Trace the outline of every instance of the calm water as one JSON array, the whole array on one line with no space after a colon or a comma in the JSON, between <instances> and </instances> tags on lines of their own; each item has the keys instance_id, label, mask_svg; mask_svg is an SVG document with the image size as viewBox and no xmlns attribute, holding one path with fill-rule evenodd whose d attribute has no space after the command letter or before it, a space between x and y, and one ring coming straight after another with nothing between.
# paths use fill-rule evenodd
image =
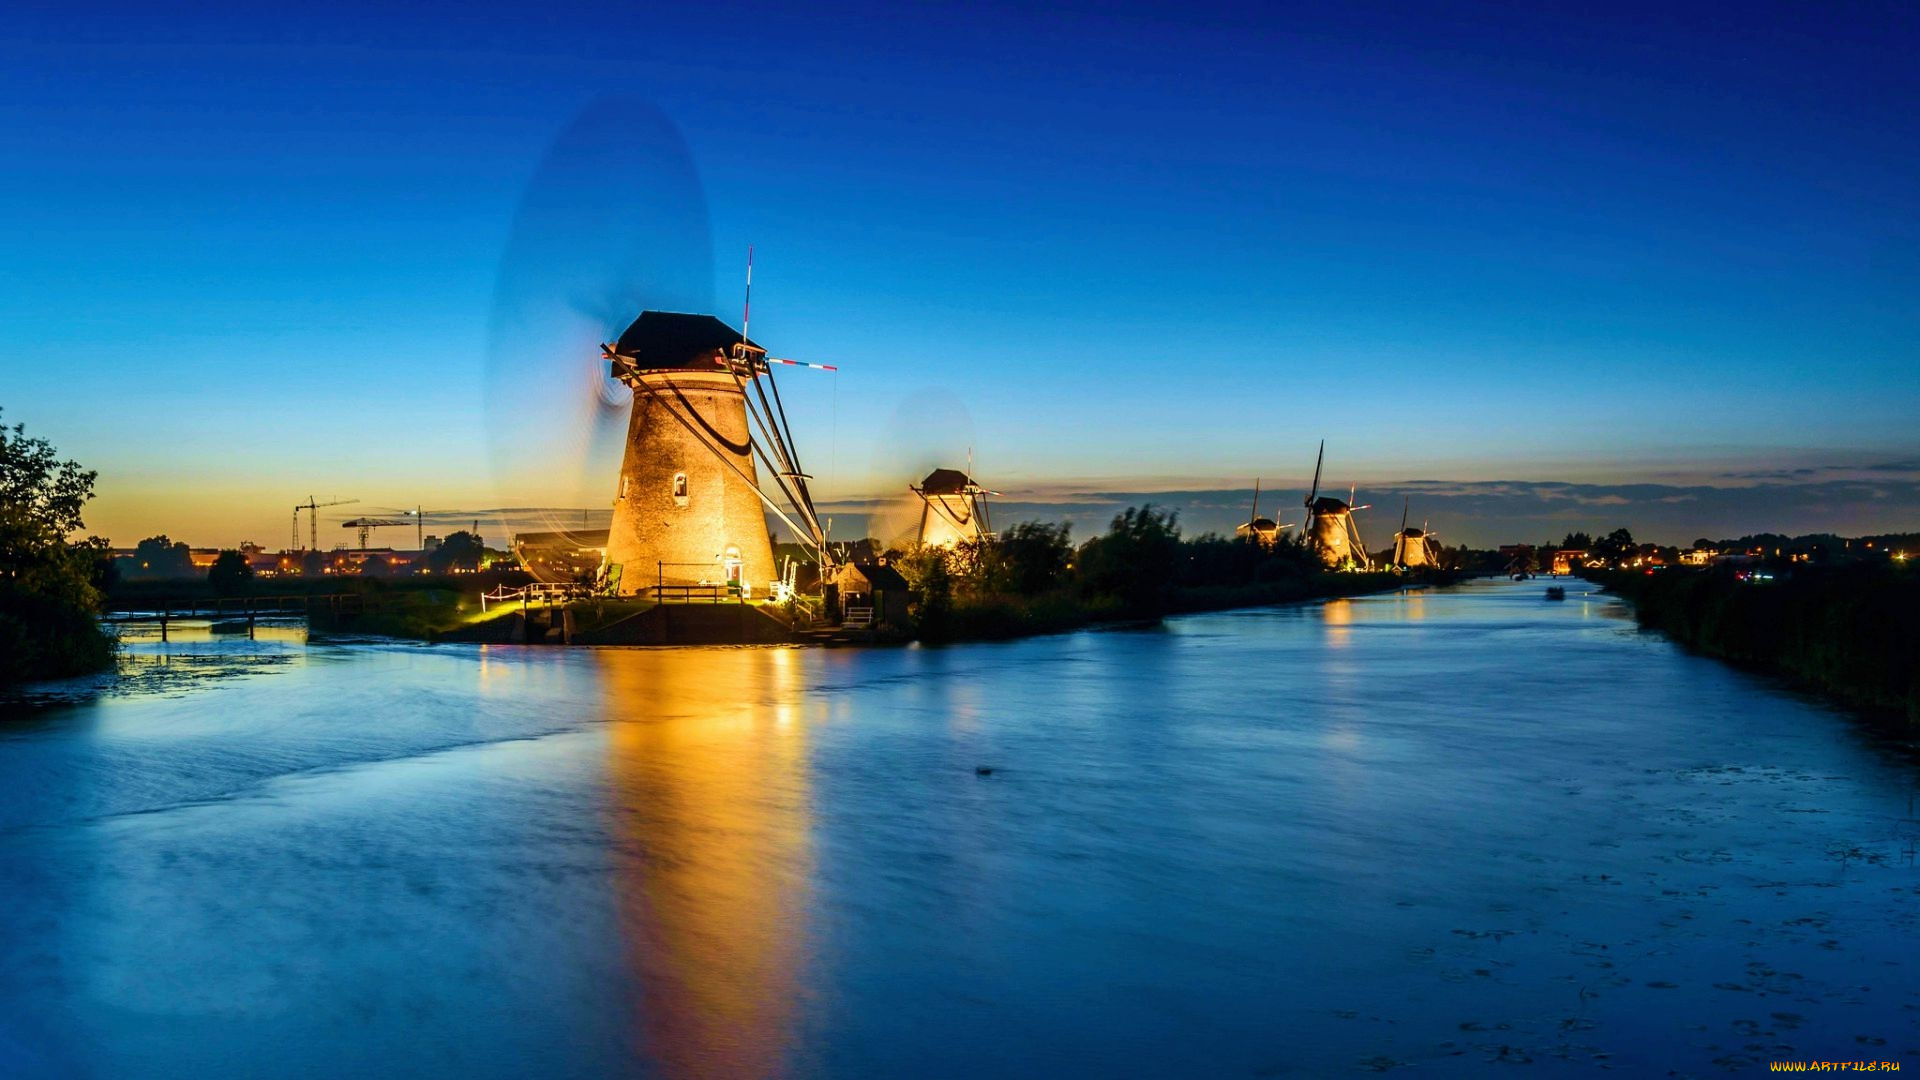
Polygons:
<instances>
[{"instance_id":1,"label":"calm water","mask_svg":"<svg viewBox=\"0 0 1920 1080\"><path fill-rule=\"evenodd\" d=\"M1530 1060L1532 1074L1762 1072L1768 1059L1899 1060L1920 1069L1920 876L1912 760L1867 739L1847 717L1638 633L1609 599L1542 600L1542 583L1484 583L1449 591L1182 618L1163 627L944 649L547 650L215 640L135 644L122 688L76 704L38 708L0 729L0 1073L10 1076L1284 1076L1366 1071L1468 1076Z\"/></svg>"}]
</instances>

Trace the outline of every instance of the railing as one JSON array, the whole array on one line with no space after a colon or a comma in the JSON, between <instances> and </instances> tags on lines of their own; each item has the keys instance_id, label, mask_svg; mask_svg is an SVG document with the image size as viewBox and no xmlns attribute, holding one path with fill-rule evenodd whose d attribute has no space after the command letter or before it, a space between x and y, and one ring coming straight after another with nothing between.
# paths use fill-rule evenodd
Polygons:
<instances>
[{"instance_id":1,"label":"railing","mask_svg":"<svg viewBox=\"0 0 1920 1080\"><path fill-rule=\"evenodd\" d=\"M842 622L843 627L851 629L864 629L870 627L873 621L874 609L870 606L850 606L845 609L845 615Z\"/></svg>"},{"instance_id":2,"label":"railing","mask_svg":"<svg viewBox=\"0 0 1920 1080\"><path fill-rule=\"evenodd\" d=\"M136 607L120 606L103 613L102 622L121 624L153 623L158 625L161 642L170 641L170 625L183 620L230 618L236 626L241 617L245 618L249 639L254 636L257 619L264 616L302 614L310 619L316 610L323 609L331 616L356 615L380 609L381 600L361 593L235 597L171 599Z\"/></svg>"},{"instance_id":3,"label":"railing","mask_svg":"<svg viewBox=\"0 0 1920 1080\"><path fill-rule=\"evenodd\" d=\"M688 603L697 602L718 603L742 599L739 587L731 584L691 584L687 585L657 585L651 590L652 598L663 603L672 602Z\"/></svg>"},{"instance_id":4,"label":"railing","mask_svg":"<svg viewBox=\"0 0 1920 1080\"><path fill-rule=\"evenodd\" d=\"M792 595L787 602L797 614L796 623L804 620L805 624L810 625L820 622L822 618L822 612L820 604L798 595Z\"/></svg>"},{"instance_id":5,"label":"railing","mask_svg":"<svg viewBox=\"0 0 1920 1080\"><path fill-rule=\"evenodd\" d=\"M333 603L343 596L358 594L325 594L321 595L286 594L265 596L164 598L147 602L124 601L109 605L105 617L111 621L144 621L164 615L168 617L190 617L202 613L216 615L232 612L238 614L266 614L278 612L303 611L317 603Z\"/></svg>"},{"instance_id":6,"label":"railing","mask_svg":"<svg viewBox=\"0 0 1920 1080\"><path fill-rule=\"evenodd\" d=\"M554 583L536 582L520 587L499 586L494 592L481 594L482 610L486 612L488 604L518 601L525 603L553 603L589 597L594 593L593 586L570 582Z\"/></svg>"}]
</instances>

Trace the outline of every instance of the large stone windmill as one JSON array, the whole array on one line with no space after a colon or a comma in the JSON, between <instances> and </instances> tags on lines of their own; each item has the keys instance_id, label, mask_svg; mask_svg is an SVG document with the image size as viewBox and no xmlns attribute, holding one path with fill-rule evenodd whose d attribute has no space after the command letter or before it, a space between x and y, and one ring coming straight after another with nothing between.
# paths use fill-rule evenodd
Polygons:
<instances>
[{"instance_id":1,"label":"large stone windmill","mask_svg":"<svg viewBox=\"0 0 1920 1080\"><path fill-rule=\"evenodd\" d=\"M806 544L819 552L823 537L772 380L765 350L711 315L645 311L605 350L613 376L633 390L633 401L607 544L607 577L622 596L654 589L658 586L721 585L750 596L763 595L777 576L766 515L769 511Z\"/></svg>"},{"instance_id":2,"label":"large stone windmill","mask_svg":"<svg viewBox=\"0 0 1920 1080\"><path fill-rule=\"evenodd\" d=\"M1318 496L1318 489L1324 457L1324 439L1320 445L1311 491L1305 498L1306 518L1304 533L1307 542L1325 566L1331 568L1354 567L1360 569L1371 569L1371 563L1353 518L1354 512L1367 506L1356 507L1332 496Z\"/></svg>"}]
</instances>

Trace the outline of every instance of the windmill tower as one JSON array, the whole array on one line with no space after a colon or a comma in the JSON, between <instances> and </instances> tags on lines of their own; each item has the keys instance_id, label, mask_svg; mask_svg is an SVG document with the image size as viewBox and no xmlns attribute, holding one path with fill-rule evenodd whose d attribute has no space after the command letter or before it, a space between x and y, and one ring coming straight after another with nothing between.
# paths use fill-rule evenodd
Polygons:
<instances>
[{"instance_id":1,"label":"windmill tower","mask_svg":"<svg viewBox=\"0 0 1920 1080\"><path fill-rule=\"evenodd\" d=\"M1434 534L1427 530L1425 522L1420 528L1408 528L1408 504L1403 499L1403 518L1400 530L1394 535L1393 566L1403 569L1412 569L1438 566L1439 562L1433 547L1431 538Z\"/></svg>"},{"instance_id":2,"label":"windmill tower","mask_svg":"<svg viewBox=\"0 0 1920 1080\"><path fill-rule=\"evenodd\" d=\"M1248 521L1236 527L1235 534L1237 538L1254 540L1267 546L1277 543L1282 531L1294 526L1290 523L1278 523L1271 519L1260 516L1258 512L1260 497L1260 480L1256 478L1252 507Z\"/></svg>"},{"instance_id":3,"label":"windmill tower","mask_svg":"<svg viewBox=\"0 0 1920 1080\"><path fill-rule=\"evenodd\" d=\"M1331 496L1318 496L1318 487L1324 459L1324 440L1321 441L1311 491L1305 498L1306 520L1304 531L1307 542L1328 568L1339 568L1350 564L1360 569L1371 569L1371 563L1352 516L1356 510L1370 508L1366 506L1354 507L1350 501L1343 501Z\"/></svg>"},{"instance_id":4,"label":"windmill tower","mask_svg":"<svg viewBox=\"0 0 1920 1080\"><path fill-rule=\"evenodd\" d=\"M916 539L919 545L952 547L960 543L983 540L992 536L985 496L997 494L978 485L968 473L948 468L936 468L917 485L909 485L922 504Z\"/></svg>"},{"instance_id":5,"label":"windmill tower","mask_svg":"<svg viewBox=\"0 0 1920 1080\"><path fill-rule=\"evenodd\" d=\"M606 351L613 376L633 390L633 401L607 544L606 576L622 596L646 591L658 585L724 584L750 596L763 595L777 576L766 515L769 511L817 551L822 535L781 414L776 420L777 387L771 402L766 398L771 381L765 350L711 315L644 311ZM748 425L751 412L763 436L757 441ZM784 495L792 516L775 500Z\"/></svg>"}]
</instances>

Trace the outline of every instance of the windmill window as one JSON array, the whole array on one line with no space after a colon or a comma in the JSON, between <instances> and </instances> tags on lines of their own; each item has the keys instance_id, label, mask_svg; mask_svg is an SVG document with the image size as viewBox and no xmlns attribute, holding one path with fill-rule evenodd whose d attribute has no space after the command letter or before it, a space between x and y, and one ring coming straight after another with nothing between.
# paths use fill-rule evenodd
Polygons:
<instances>
[{"instance_id":1,"label":"windmill window","mask_svg":"<svg viewBox=\"0 0 1920 1080\"><path fill-rule=\"evenodd\" d=\"M628 476L623 475L621 478L619 494L619 498L624 499L627 497L630 479Z\"/></svg>"},{"instance_id":2,"label":"windmill window","mask_svg":"<svg viewBox=\"0 0 1920 1080\"><path fill-rule=\"evenodd\" d=\"M684 505L688 498L689 483L687 474L683 472L674 474L672 485L672 495L677 502Z\"/></svg>"}]
</instances>

